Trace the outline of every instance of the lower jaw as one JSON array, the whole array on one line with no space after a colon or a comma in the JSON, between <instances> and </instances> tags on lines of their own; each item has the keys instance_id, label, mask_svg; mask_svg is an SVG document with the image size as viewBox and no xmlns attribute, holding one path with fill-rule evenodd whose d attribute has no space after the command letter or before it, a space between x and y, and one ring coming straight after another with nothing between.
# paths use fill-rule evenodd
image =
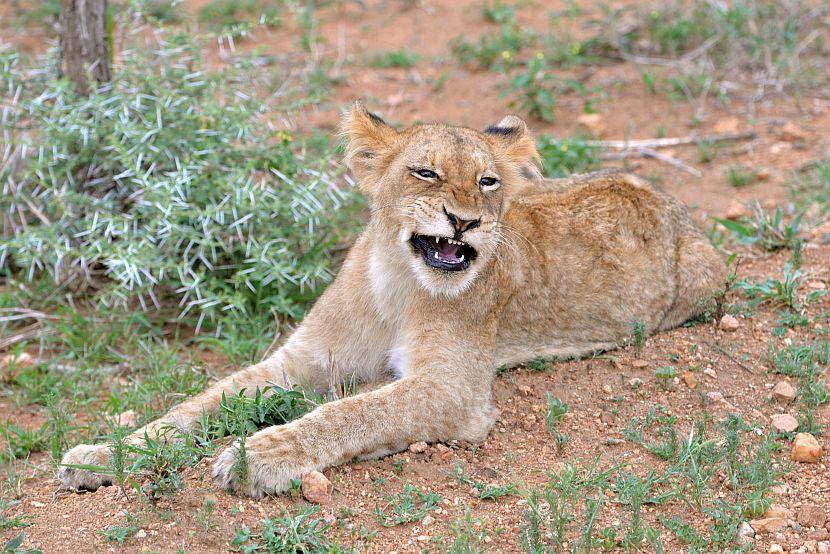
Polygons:
<instances>
[{"instance_id":1,"label":"lower jaw","mask_svg":"<svg viewBox=\"0 0 830 554\"><path fill-rule=\"evenodd\" d=\"M457 273L465 271L469 268L469 263L467 260L457 263L443 262L439 260L433 260L427 261L426 256L422 256L422 260L428 268L451 273Z\"/></svg>"}]
</instances>

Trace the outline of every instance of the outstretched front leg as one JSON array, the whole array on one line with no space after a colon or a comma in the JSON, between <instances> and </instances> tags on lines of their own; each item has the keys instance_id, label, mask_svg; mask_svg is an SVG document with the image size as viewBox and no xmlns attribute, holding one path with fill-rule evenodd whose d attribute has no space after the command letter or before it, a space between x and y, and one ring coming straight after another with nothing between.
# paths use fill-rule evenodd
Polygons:
<instances>
[{"instance_id":1,"label":"outstretched front leg","mask_svg":"<svg viewBox=\"0 0 830 554\"><path fill-rule=\"evenodd\" d=\"M477 326L455 325L450 329L435 322L423 322L408 334L407 346L409 362L407 376L376 390L326 404L307 415L286 425L270 427L254 434L244 441L244 446L238 442L224 451L214 463L213 476L219 486L255 497L282 492L290 487L291 480L311 471L320 470L368 455L398 452L417 441L435 442L455 439L476 442L484 440L496 419L497 411L492 405L493 354L494 323L486 321Z\"/></svg>"},{"instance_id":2,"label":"outstretched front leg","mask_svg":"<svg viewBox=\"0 0 830 554\"><path fill-rule=\"evenodd\" d=\"M297 384L317 388L323 385L328 376L314 354L315 348L302 328L276 353L263 361L220 380L201 393L183 402L158 419L135 431L126 438L129 444L140 444L146 436L155 437L171 428L176 428L182 431L189 431L204 413L214 413L219 407L223 395L233 395L244 389L247 394L254 394L257 388L276 385L288 388ZM90 445L78 445L66 452L62 460L59 475L65 487L74 490L92 490L112 484L112 478L108 475L77 466L109 467L112 457L111 446L104 444Z\"/></svg>"}]
</instances>

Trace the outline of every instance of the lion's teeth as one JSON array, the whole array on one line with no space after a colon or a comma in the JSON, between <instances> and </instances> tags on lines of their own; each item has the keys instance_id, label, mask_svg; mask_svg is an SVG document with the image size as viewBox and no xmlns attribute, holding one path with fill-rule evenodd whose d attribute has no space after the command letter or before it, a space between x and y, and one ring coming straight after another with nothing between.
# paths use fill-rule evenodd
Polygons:
<instances>
[{"instance_id":1,"label":"lion's teeth","mask_svg":"<svg viewBox=\"0 0 830 554\"><path fill-rule=\"evenodd\" d=\"M458 261L458 263L460 263L464 261L464 255L461 255Z\"/></svg>"},{"instance_id":2,"label":"lion's teeth","mask_svg":"<svg viewBox=\"0 0 830 554\"><path fill-rule=\"evenodd\" d=\"M439 259L439 257L438 252L434 252L434 255L435 259Z\"/></svg>"}]
</instances>

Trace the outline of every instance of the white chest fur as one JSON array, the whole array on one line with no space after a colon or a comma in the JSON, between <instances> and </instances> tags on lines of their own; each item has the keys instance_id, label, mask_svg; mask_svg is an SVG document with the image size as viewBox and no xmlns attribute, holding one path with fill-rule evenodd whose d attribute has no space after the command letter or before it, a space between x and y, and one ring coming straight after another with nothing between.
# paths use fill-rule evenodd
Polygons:
<instances>
[{"instance_id":1,"label":"white chest fur","mask_svg":"<svg viewBox=\"0 0 830 554\"><path fill-rule=\"evenodd\" d=\"M369 274L372 290L374 305L377 313L394 338L392 347L388 353L388 365L398 379L407 375L408 355L404 338L407 314L412 297L413 287L419 286L407 265L390 261L374 248L370 260Z\"/></svg>"}]
</instances>

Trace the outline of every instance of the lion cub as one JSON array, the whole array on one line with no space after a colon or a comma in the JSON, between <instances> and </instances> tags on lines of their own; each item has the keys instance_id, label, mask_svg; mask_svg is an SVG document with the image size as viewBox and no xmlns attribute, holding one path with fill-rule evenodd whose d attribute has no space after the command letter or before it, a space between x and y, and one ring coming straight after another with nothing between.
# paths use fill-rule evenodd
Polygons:
<instances>
[{"instance_id":1,"label":"lion cub","mask_svg":"<svg viewBox=\"0 0 830 554\"><path fill-rule=\"evenodd\" d=\"M604 172L545 181L537 171L538 153L523 121L511 116L483 131L431 123L397 131L357 103L343 121L348 142L347 159L371 208L371 217L335 279L284 345L268 359L222 380L131 436L134 441L174 425L187 431L204 411L216 411L223 393L275 384L327 388L331 367L366 382L389 382L374 390L328 403L298 420L259 431L245 440L247 476L233 470L239 449L234 443L214 461L213 475L217 485L256 497L285 491L293 478L358 458L377 457L400 451L417 441L483 441L498 417L490 392L496 368L543 356L576 357L615 347L628 339L635 324L642 324L648 333L669 329L701 313L725 279L725 264L681 204L631 174ZM66 453L63 462L70 465L106 465L111 457L107 445L80 445ZM68 488L93 489L109 482L109 477L65 466L59 474Z\"/></svg>"}]
</instances>

